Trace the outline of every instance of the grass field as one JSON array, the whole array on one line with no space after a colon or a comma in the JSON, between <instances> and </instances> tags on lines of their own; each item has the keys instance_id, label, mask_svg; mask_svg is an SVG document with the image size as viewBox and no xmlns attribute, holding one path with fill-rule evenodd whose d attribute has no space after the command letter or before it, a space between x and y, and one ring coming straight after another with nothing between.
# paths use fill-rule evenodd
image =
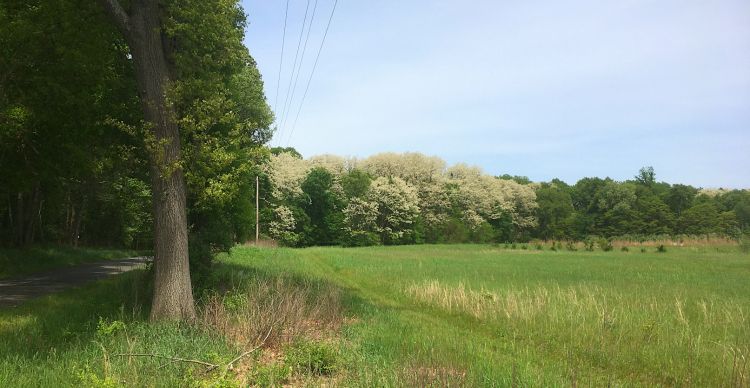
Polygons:
<instances>
[{"instance_id":1,"label":"grass field","mask_svg":"<svg viewBox=\"0 0 750 388\"><path fill-rule=\"evenodd\" d=\"M200 323L194 325L146 324L140 302L148 299L148 286L142 271L30 303L16 310L0 311L0 381L1 385L156 385L271 384L365 386L719 386L742 387L750 385L750 256L733 247L669 248L663 254L654 249L604 252L527 250L475 245L285 249L238 248L220 258L213 285L201 291ZM245 350L263 344L262 348L232 366L205 374L203 365L119 354L146 353L206 361L223 366Z\"/></svg>"}]
</instances>

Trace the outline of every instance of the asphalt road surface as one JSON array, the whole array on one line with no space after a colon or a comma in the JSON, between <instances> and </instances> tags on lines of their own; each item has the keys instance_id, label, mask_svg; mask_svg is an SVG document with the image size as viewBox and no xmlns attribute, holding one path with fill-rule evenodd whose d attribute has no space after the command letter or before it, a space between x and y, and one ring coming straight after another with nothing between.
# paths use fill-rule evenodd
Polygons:
<instances>
[{"instance_id":1,"label":"asphalt road surface","mask_svg":"<svg viewBox=\"0 0 750 388\"><path fill-rule=\"evenodd\" d=\"M80 265L72 267L57 269L20 278L0 280L0 308L16 306L30 299L58 292L85 284L92 281L103 279L138 268L144 267L152 259L148 257L135 257L129 258L90 263Z\"/></svg>"}]
</instances>

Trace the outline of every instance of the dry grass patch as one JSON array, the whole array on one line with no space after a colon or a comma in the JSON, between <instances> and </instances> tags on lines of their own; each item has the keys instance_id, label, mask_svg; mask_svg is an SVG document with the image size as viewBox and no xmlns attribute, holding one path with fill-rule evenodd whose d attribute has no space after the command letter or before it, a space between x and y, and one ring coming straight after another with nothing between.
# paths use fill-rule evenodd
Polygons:
<instances>
[{"instance_id":1,"label":"dry grass patch","mask_svg":"<svg viewBox=\"0 0 750 388\"><path fill-rule=\"evenodd\" d=\"M238 361L232 369L238 380L244 385L254 385L259 372L278 375L278 379L272 383L286 384L300 379L299 374L284 364L285 358L291 346L300 340L322 342L331 342L344 320L341 302L341 290L325 284L301 281L283 277L271 278L251 278L239 282L223 293L215 293L206 297L199 311L200 324L207 330L223 335L243 351L257 348L257 352Z\"/></svg>"}]
</instances>

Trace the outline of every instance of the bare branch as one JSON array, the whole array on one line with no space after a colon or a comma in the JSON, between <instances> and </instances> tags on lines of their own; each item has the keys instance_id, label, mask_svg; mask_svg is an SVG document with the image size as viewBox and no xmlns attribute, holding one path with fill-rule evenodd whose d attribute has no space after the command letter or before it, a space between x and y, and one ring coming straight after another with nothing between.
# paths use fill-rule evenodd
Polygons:
<instances>
[{"instance_id":1,"label":"bare branch","mask_svg":"<svg viewBox=\"0 0 750 388\"><path fill-rule=\"evenodd\" d=\"M115 356L122 357L148 357L165 359L177 362L181 362L199 364L210 368L209 370L215 369L218 365L206 362L200 360L186 359L174 357L165 356L156 354L136 353L124 353L120 354L116 354Z\"/></svg>"},{"instance_id":2,"label":"bare branch","mask_svg":"<svg viewBox=\"0 0 750 388\"><path fill-rule=\"evenodd\" d=\"M233 364L241 359L254 352L263 346L270 335L272 330L274 327L272 324L266 335L259 345L241 354L231 361L226 365L227 370L231 368Z\"/></svg>"},{"instance_id":3,"label":"bare branch","mask_svg":"<svg viewBox=\"0 0 750 388\"><path fill-rule=\"evenodd\" d=\"M104 8L106 12L110 17L126 38L130 36L131 30L130 23L130 19L126 11L122 7L118 0L100 0L100 2Z\"/></svg>"}]
</instances>

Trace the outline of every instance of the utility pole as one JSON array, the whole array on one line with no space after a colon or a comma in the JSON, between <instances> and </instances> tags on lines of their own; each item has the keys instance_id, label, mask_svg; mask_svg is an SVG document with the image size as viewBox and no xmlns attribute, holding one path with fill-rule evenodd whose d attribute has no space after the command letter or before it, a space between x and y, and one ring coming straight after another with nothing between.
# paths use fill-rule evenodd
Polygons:
<instances>
[{"instance_id":1,"label":"utility pole","mask_svg":"<svg viewBox=\"0 0 750 388\"><path fill-rule=\"evenodd\" d=\"M259 179L257 175L256 176L256 226L255 241L255 245L258 246L259 234Z\"/></svg>"}]
</instances>

